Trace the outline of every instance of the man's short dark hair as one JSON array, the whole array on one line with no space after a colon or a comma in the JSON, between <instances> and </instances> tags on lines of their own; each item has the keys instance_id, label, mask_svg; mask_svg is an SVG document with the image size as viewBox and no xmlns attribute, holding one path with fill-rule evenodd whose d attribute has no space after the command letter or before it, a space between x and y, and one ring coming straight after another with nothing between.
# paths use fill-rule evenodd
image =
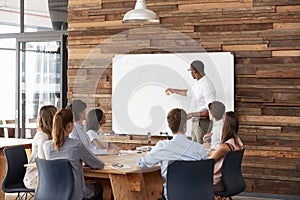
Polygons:
<instances>
[{"instance_id":1,"label":"man's short dark hair","mask_svg":"<svg viewBox=\"0 0 300 200\"><path fill-rule=\"evenodd\" d=\"M211 115L217 120L223 119L222 118L225 112L225 106L222 102L216 101L212 101L214 102L209 103L208 107L210 112L211 112Z\"/></svg>"},{"instance_id":2,"label":"man's short dark hair","mask_svg":"<svg viewBox=\"0 0 300 200\"><path fill-rule=\"evenodd\" d=\"M195 71L199 73L200 75L204 76L205 74L204 69L204 65L202 61L196 60L192 62L191 65L192 68L196 70Z\"/></svg>"},{"instance_id":3,"label":"man's short dark hair","mask_svg":"<svg viewBox=\"0 0 300 200\"><path fill-rule=\"evenodd\" d=\"M80 119L80 114L87 108L87 104L81 100L72 100L72 101L66 108L66 109L71 110L74 116L74 120L77 121Z\"/></svg>"},{"instance_id":4,"label":"man's short dark hair","mask_svg":"<svg viewBox=\"0 0 300 200\"><path fill-rule=\"evenodd\" d=\"M182 132L184 132L185 125L187 120L187 115L185 111L183 109L175 108L176 109L172 109L169 113L168 112L167 119L169 127L173 133Z\"/></svg>"}]
</instances>

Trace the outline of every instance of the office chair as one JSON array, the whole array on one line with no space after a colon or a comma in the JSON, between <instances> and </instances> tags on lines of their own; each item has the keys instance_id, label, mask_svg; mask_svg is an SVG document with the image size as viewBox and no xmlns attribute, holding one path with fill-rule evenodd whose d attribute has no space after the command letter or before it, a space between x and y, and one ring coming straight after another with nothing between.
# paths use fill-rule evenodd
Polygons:
<instances>
[{"instance_id":1,"label":"office chair","mask_svg":"<svg viewBox=\"0 0 300 200\"><path fill-rule=\"evenodd\" d=\"M74 184L74 177L71 163L66 159L47 160L36 158L36 162L39 176L38 181L38 186L36 190L35 196L34 200L52 200L56 199L63 200L71 200L72 196Z\"/></svg>"},{"instance_id":2,"label":"office chair","mask_svg":"<svg viewBox=\"0 0 300 200\"><path fill-rule=\"evenodd\" d=\"M226 153L222 166L222 178L224 185L225 190L220 192L215 192L215 195L218 196L218 199L221 199L229 197L230 200L233 199L230 197L238 194L244 191L246 187L245 181L241 171L241 165L245 149L241 149L243 150L234 151L230 151Z\"/></svg>"},{"instance_id":3,"label":"office chair","mask_svg":"<svg viewBox=\"0 0 300 200\"><path fill-rule=\"evenodd\" d=\"M208 160L190 161L170 161L167 171L167 192L168 200L181 200L185 199L192 200L214 200L213 181L214 159L206 159Z\"/></svg>"},{"instance_id":4,"label":"office chair","mask_svg":"<svg viewBox=\"0 0 300 200\"><path fill-rule=\"evenodd\" d=\"M29 200L32 197L35 190L33 189L27 189L24 184L23 181L24 176L26 172L26 168L23 165L28 163L28 161L25 149L23 146L13 146L15 147L4 148L4 155L6 159L6 174L3 181L2 186L2 190L6 193L18 193L16 199L27 199L28 196Z\"/></svg>"}]
</instances>

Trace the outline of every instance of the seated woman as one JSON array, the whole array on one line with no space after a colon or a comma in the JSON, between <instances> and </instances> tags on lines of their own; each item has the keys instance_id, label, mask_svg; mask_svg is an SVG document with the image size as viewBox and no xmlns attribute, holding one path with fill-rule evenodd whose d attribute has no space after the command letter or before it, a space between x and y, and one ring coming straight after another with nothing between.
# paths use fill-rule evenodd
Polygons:
<instances>
[{"instance_id":1,"label":"seated woman","mask_svg":"<svg viewBox=\"0 0 300 200\"><path fill-rule=\"evenodd\" d=\"M98 150L98 154L118 154L119 151L116 149L111 148L111 149L106 147L105 145L101 143L99 135L99 131L102 131L102 125L106 123L106 119L105 115L101 109L93 109L88 112L85 122L85 130L89 137L92 144L91 143L93 151L93 152L97 152Z\"/></svg>"},{"instance_id":2,"label":"seated woman","mask_svg":"<svg viewBox=\"0 0 300 200\"><path fill-rule=\"evenodd\" d=\"M91 185L86 185L85 182L83 172L83 162L90 167L94 169L100 169L104 167L104 163L89 151L85 147L79 140L75 139L69 138L69 134L72 132L74 125L72 112L70 110L62 109L55 114L53 124L52 141L46 141L43 146L44 151L46 159L58 159L60 158L69 159L71 164L73 168L74 180L74 188L72 196L72 199L102 199L102 189L101 185L97 184ZM99 187L96 189L94 188Z\"/></svg>"},{"instance_id":3,"label":"seated woman","mask_svg":"<svg viewBox=\"0 0 300 200\"><path fill-rule=\"evenodd\" d=\"M32 152L31 157L29 161L29 163L35 163L35 158L39 157L37 158L45 159L45 156L43 150L43 143L48 140L51 140L52 138L51 134L52 130L53 117L57 111L56 107L52 105L48 105L41 107L41 108L38 115L37 122L37 131L33 139L32 146ZM36 188L37 184L38 173L37 168L26 168L26 172L23 180L24 184L28 189L32 189Z\"/></svg>"},{"instance_id":4,"label":"seated woman","mask_svg":"<svg viewBox=\"0 0 300 200\"><path fill-rule=\"evenodd\" d=\"M215 150L209 158L213 158L215 160L214 173L214 190L217 191L224 191L224 186L222 180L222 165L224 158L225 154L229 151L234 151L243 149L243 144L237 134L239 126L238 118L237 114L231 111L230 112L226 112L224 116L224 122L222 132L222 138L220 146Z\"/></svg>"}]
</instances>

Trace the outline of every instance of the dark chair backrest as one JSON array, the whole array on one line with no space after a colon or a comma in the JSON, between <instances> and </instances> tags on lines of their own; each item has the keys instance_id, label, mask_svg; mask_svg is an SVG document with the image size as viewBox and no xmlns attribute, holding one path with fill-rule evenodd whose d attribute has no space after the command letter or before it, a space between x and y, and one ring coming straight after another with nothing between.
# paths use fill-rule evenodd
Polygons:
<instances>
[{"instance_id":1,"label":"dark chair backrest","mask_svg":"<svg viewBox=\"0 0 300 200\"><path fill-rule=\"evenodd\" d=\"M24 184L23 183L23 179L26 172L26 168L23 165L28 163L28 160L27 155L25 149L23 146L12 146L14 147L4 148L3 152L6 159L6 174L2 183L2 190L5 192L13 192L11 188L25 188Z\"/></svg>"},{"instance_id":2,"label":"dark chair backrest","mask_svg":"<svg viewBox=\"0 0 300 200\"><path fill-rule=\"evenodd\" d=\"M232 196L236 195L245 190L246 186L244 178L242 174L241 167L241 165L245 149L241 149L243 150L231 151L227 152L224 158L224 160L222 166L222 177L225 189L225 192L231 196Z\"/></svg>"},{"instance_id":3,"label":"dark chair backrest","mask_svg":"<svg viewBox=\"0 0 300 200\"><path fill-rule=\"evenodd\" d=\"M36 200L54 200L52 199L68 200L72 198L72 196L74 185L74 177L73 173L72 166L69 160L65 159L47 160L36 158L36 162L39 176L38 181L38 186L34 198Z\"/></svg>"},{"instance_id":4,"label":"dark chair backrest","mask_svg":"<svg viewBox=\"0 0 300 200\"><path fill-rule=\"evenodd\" d=\"M214 200L213 181L214 159L206 159L208 160L190 161L170 161L167 171L167 192L168 200L181 200L185 199L192 200Z\"/></svg>"}]
</instances>

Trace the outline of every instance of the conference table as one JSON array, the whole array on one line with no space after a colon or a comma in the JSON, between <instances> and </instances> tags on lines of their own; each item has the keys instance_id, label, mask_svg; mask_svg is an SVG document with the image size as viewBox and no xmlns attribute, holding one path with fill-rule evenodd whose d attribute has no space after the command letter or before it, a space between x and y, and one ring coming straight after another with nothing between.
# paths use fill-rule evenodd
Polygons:
<instances>
[{"instance_id":1,"label":"conference table","mask_svg":"<svg viewBox=\"0 0 300 200\"><path fill-rule=\"evenodd\" d=\"M100 170L94 170L84 166L84 176L88 179L95 179L102 183L104 192L103 197L104 200L111 200L111 194L113 194L115 200L156 200L161 197L163 178L161 177L160 168L159 166L155 166L150 168L145 168L141 169L136 166L137 160L145 153L135 153L133 154L117 155L97 156L106 163L104 168Z\"/></svg>"},{"instance_id":2,"label":"conference table","mask_svg":"<svg viewBox=\"0 0 300 200\"><path fill-rule=\"evenodd\" d=\"M25 129L32 131L32 130L36 130L37 126L37 123L33 122L29 123L26 123L25 125ZM7 124L0 124L0 128L7 129L13 129L13 131L15 130L16 126L16 124L14 123L11 123ZM5 133L4 131L4 136L5 138L9 138L8 131L6 131ZM32 137L31 133L28 137L26 133L25 137L27 138L27 137L31 138ZM22 124L20 124L19 128L22 128Z\"/></svg>"},{"instance_id":3,"label":"conference table","mask_svg":"<svg viewBox=\"0 0 300 200\"><path fill-rule=\"evenodd\" d=\"M8 147L17 146L21 145L25 147L25 149L31 149L32 145L32 139L25 139L7 138L0 138L0 180L1 186L2 188L2 183L5 175L6 173L6 160L3 151L3 149ZM4 193L1 188L0 193L0 200L4 200L5 198L5 193Z\"/></svg>"},{"instance_id":4,"label":"conference table","mask_svg":"<svg viewBox=\"0 0 300 200\"><path fill-rule=\"evenodd\" d=\"M16 126L16 124L14 123L10 123L12 124L0 124L0 128L15 128ZM37 128L37 124L35 123L26 123L25 126L25 128L30 129L35 129ZM20 123L20 128L22 128L22 126Z\"/></svg>"},{"instance_id":5,"label":"conference table","mask_svg":"<svg viewBox=\"0 0 300 200\"><path fill-rule=\"evenodd\" d=\"M156 200L161 197L162 190L163 178L161 177L160 168L159 166L150 167L141 169L136 166L137 161L144 153L133 153L129 154L97 156L100 159L104 161L105 165L103 169L92 169L88 167L84 167L83 169L86 182L101 182L103 189L103 200L112 200L110 199L119 200ZM36 167L35 163L30 164L26 164L25 167Z\"/></svg>"}]
</instances>

